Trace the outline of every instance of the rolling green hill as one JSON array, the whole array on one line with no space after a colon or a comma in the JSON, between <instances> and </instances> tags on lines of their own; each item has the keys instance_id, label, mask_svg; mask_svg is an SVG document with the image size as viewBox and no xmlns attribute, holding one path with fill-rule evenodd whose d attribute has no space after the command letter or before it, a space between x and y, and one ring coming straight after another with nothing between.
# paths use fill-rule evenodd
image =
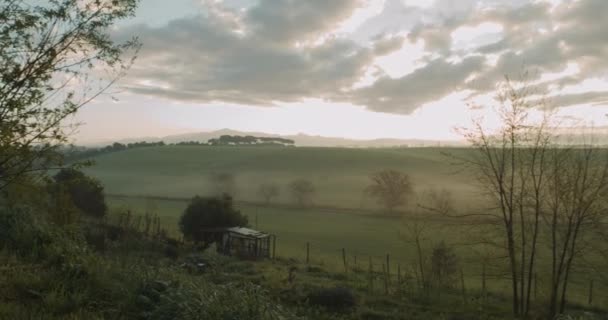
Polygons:
<instances>
[{"instance_id":1,"label":"rolling green hill","mask_svg":"<svg viewBox=\"0 0 608 320\"><path fill-rule=\"evenodd\" d=\"M306 243L310 242L312 259L338 269L342 260L341 249L346 248L349 261L354 264L355 254L362 262L372 258L375 264L382 262L385 255L390 254L394 262L410 269L415 260L415 246L407 236L410 214L402 218L368 214L380 211L378 205L366 196L364 190L369 183L369 174L382 169L396 169L410 174L418 193L431 186L452 191L455 206L465 211L471 207L481 208L476 200L478 193L470 176L460 170L444 152L462 156L471 151L467 149L412 148L368 149L330 148L165 146L140 148L100 155L95 158L96 165L87 169L88 173L100 179L106 187L110 207L128 209L140 214L150 210L160 216L166 229L173 234L178 233L177 222L187 204L185 200L196 194L202 195L209 194L213 189L210 178L215 173L231 173L236 177L238 208L249 217L251 226L277 235L279 241L277 250L282 257L305 259ZM497 232L472 227L467 222L428 219L423 222L428 230L424 246L427 251L434 244L443 241L455 246L464 268L468 286L478 288L481 269L477 246L463 245L479 240L478 232ZM296 178L306 178L314 183L317 190L314 200L315 208L297 209L289 206L292 202L285 186ZM280 205L260 206L248 202L262 202L255 192L262 182L275 182L281 186ZM583 274L576 274L571 287L573 301L584 302L588 280ZM497 276L488 285L493 291L506 292L509 283ZM506 262L497 260L495 273L500 274ZM360 214L346 214L337 208L357 209ZM175 198L181 199L154 199L148 196ZM605 302L608 297L602 295L596 299ZM604 283L595 285L604 289ZM498 258L503 252L495 251Z\"/></svg>"},{"instance_id":2,"label":"rolling green hill","mask_svg":"<svg viewBox=\"0 0 608 320\"><path fill-rule=\"evenodd\" d=\"M468 198L473 189L466 176L454 173L459 169L449 164L449 158L441 153L447 151L462 153L464 149L414 148L368 149L328 148L233 147L166 146L135 149L102 155L94 159L97 165L87 169L88 173L99 178L105 185L108 193L126 195L146 195L172 197L190 197L197 194L204 195L211 193L213 188L209 179L213 173L230 173L234 175L237 186L236 200L251 201L262 201L255 193L259 185L265 182L276 182L282 189L278 202L288 203L292 200L285 187L293 179L304 178L311 180L317 188L314 200L315 205L366 209L377 208L373 200L367 197L363 191L369 182L369 175L376 171L384 169L396 169L408 173L419 191L431 186L451 190L457 199Z\"/></svg>"}]
</instances>

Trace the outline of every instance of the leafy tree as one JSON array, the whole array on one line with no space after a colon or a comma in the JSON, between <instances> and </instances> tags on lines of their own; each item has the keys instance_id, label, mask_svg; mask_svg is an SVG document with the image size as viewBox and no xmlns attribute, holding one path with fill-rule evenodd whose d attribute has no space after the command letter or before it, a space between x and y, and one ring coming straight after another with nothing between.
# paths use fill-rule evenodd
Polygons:
<instances>
[{"instance_id":1,"label":"leafy tree","mask_svg":"<svg viewBox=\"0 0 608 320\"><path fill-rule=\"evenodd\" d=\"M133 16L138 0L85 0L23 1L7 0L0 3L0 78L0 191L27 174L41 173L62 163L61 155L57 151L59 145L66 142L69 126L65 125L64 120L103 92L125 73L134 59L125 59L125 53L140 46L135 38L117 45L108 34L115 22Z\"/></svg>"},{"instance_id":2,"label":"leafy tree","mask_svg":"<svg viewBox=\"0 0 608 320\"><path fill-rule=\"evenodd\" d=\"M278 185L274 183L264 183L259 186L258 190L258 194L264 201L266 205L270 204L271 200L276 197L280 194L280 190Z\"/></svg>"},{"instance_id":3,"label":"leafy tree","mask_svg":"<svg viewBox=\"0 0 608 320\"><path fill-rule=\"evenodd\" d=\"M104 187L97 179L87 176L82 171L70 168L61 170L54 176L55 184L53 187L58 195L63 197L62 193L67 193L71 198L75 206L83 213L91 217L100 218L104 217L107 212L107 206L105 202Z\"/></svg>"},{"instance_id":4,"label":"leafy tree","mask_svg":"<svg viewBox=\"0 0 608 320\"><path fill-rule=\"evenodd\" d=\"M390 212L393 212L395 208L407 204L408 196L413 193L413 189L412 184L408 175L404 173L394 170L382 170L371 175L370 178L372 182L370 186L365 190Z\"/></svg>"},{"instance_id":5,"label":"leafy tree","mask_svg":"<svg viewBox=\"0 0 608 320\"><path fill-rule=\"evenodd\" d=\"M180 218L179 227L185 238L197 242L201 242L208 245L217 240L214 233L205 232L205 229L236 227L238 226L242 227L248 225L248 219L239 211L234 208L232 198L226 194L220 197L204 198L197 196L192 199Z\"/></svg>"},{"instance_id":6,"label":"leafy tree","mask_svg":"<svg viewBox=\"0 0 608 320\"><path fill-rule=\"evenodd\" d=\"M308 180L304 179L297 179L289 184L289 189L293 197L298 205L303 207L308 206L312 203L312 198L315 192L315 188L312 182Z\"/></svg>"}]
</instances>

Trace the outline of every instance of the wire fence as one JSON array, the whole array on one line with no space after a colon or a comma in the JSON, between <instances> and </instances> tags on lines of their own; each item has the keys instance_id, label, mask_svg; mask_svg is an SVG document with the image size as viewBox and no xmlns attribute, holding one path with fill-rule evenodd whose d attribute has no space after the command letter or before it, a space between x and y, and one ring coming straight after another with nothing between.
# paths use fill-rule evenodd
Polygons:
<instances>
[{"instance_id":1,"label":"wire fence","mask_svg":"<svg viewBox=\"0 0 608 320\"><path fill-rule=\"evenodd\" d=\"M397 258L389 253L383 254L341 248L312 241L302 243L301 252L296 253L292 250L287 253L281 253L279 244L273 257L287 259L310 266L321 266L354 279L366 281L365 285L370 292L389 294L405 290L416 290L423 289L427 286L433 286L437 280L432 268L426 263L420 264L417 258L407 259ZM489 294L507 295L511 291L512 279L504 256L499 258L479 260L475 259L460 260L451 280L450 288L459 292L464 300L475 299L485 300ZM568 284L569 300L577 305L581 306L605 308L608 304L608 279L597 271L583 266L577 266L574 271L578 275L570 279ZM537 269L530 277L530 295L533 302L540 302L549 300L550 275L541 269Z\"/></svg>"}]
</instances>

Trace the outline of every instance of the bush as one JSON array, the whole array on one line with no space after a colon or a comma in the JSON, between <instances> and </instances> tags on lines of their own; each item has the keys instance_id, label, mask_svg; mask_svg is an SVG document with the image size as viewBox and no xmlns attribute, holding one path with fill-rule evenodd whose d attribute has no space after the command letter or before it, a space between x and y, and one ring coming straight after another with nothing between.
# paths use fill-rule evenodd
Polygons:
<instances>
[{"instance_id":1,"label":"bush","mask_svg":"<svg viewBox=\"0 0 608 320\"><path fill-rule=\"evenodd\" d=\"M84 173L75 169L62 169L54 178L56 184L51 186L51 189L65 189L70 196L75 206L84 213L92 217L101 218L105 216L107 212L107 206L105 202L104 188L98 180L85 175Z\"/></svg>"},{"instance_id":2,"label":"bush","mask_svg":"<svg viewBox=\"0 0 608 320\"><path fill-rule=\"evenodd\" d=\"M204 229L224 228L241 226L245 226L249 223L247 217L233 207L233 202L231 197L226 194L218 198L207 198L197 197L193 198L181 217L179 224L181 230L185 238L197 242L201 242L206 246L218 240L215 233L206 233Z\"/></svg>"},{"instance_id":3,"label":"bush","mask_svg":"<svg viewBox=\"0 0 608 320\"><path fill-rule=\"evenodd\" d=\"M307 298L310 305L323 307L329 310L336 311L345 311L352 308L356 307L356 299L354 295L350 289L341 287L337 287L333 288L325 288L319 289L308 294Z\"/></svg>"},{"instance_id":4,"label":"bush","mask_svg":"<svg viewBox=\"0 0 608 320\"><path fill-rule=\"evenodd\" d=\"M456 274L458 270L458 260L453 248L449 247L442 241L433 248L431 259L431 272L433 277L432 279L435 284L440 287L451 287L456 280Z\"/></svg>"}]
</instances>

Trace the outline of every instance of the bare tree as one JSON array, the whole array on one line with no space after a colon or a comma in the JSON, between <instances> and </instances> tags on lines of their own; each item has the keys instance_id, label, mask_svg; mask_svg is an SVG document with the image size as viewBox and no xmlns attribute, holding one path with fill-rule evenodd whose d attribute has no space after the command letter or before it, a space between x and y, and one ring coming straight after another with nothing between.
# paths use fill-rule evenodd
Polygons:
<instances>
[{"instance_id":1,"label":"bare tree","mask_svg":"<svg viewBox=\"0 0 608 320\"><path fill-rule=\"evenodd\" d=\"M546 116L538 122L532 120L529 113L531 109L544 107L543 100L533 100L533 92L527 84L518 86L507 79L499 88L498 99L499 103L498 112L502 125L496 132L488 132L480 121L475 121L472 129L463 130L463 134L475 150L471 158L460 158L476 175L478 185L487 197L490 202L494 204L494 209L484 214L495 219L501 224L508 261L512 287L512 308L514 315L526 317L529 313L533 271L537 260L538 240L540 232L540 221L547 180L549 161L548 153L551 149L550 118Z\"/></svg>"},{"instance_id":2,"label":"bare tree","mask_svg":"<svg viewBox=\"0 0 608 320\"><path fill-rule=\"evenodd\" d=\"M400 206L407 204L408 196L413 193L413 189L412 184L408 175L404 173L394 170L383 170L370 175L371 185L366 188L367 193L377 199L378 203L384 206L390 213L394 212L394 209Z\"/></svg>"},{"instance_id":3,"label":"bare tree","mask_svg":"<svg viewBox=\"0 0 608 320\"><path fill-rule=\"evenodd\" d=\"M564 313L567 300L567 290L575 260L582 255L584 247L581 243L585 237L593 233L597 225L603 223L606 216L608 188L608 153L589 144L578 148L556 149L554 153L552 171L548 188L547 207L545 219L550 233L551 263L551 286L550 291L549 314L552 318L558 313Z\"/></svg>"},{"instance_id":4,"label":"bare tree","mask_svg":"<svg viewBox=\"0 0 608 320\"><path fill-rule=\"evenodd\" d=\"M291 182L288 187L293 197L298 205L303 207L308 206L312 203L312 197L315 192L315 188L312 182L308 180L304 179L298 179Z\"/></svg>"},{"instance_id":5,"label":"bare tree","mask_svg":"<svg viewBox=\"0 0 608 320\"><path fill-rule=\"evenodd\" d=\"M257 192L259 196L263 199L265 204L268 205L270 204L272 199L280 195L280 189L278 185L274 183L266 182L268 183L262 183L259 187Z\"/></svg>"}]
</instances>

